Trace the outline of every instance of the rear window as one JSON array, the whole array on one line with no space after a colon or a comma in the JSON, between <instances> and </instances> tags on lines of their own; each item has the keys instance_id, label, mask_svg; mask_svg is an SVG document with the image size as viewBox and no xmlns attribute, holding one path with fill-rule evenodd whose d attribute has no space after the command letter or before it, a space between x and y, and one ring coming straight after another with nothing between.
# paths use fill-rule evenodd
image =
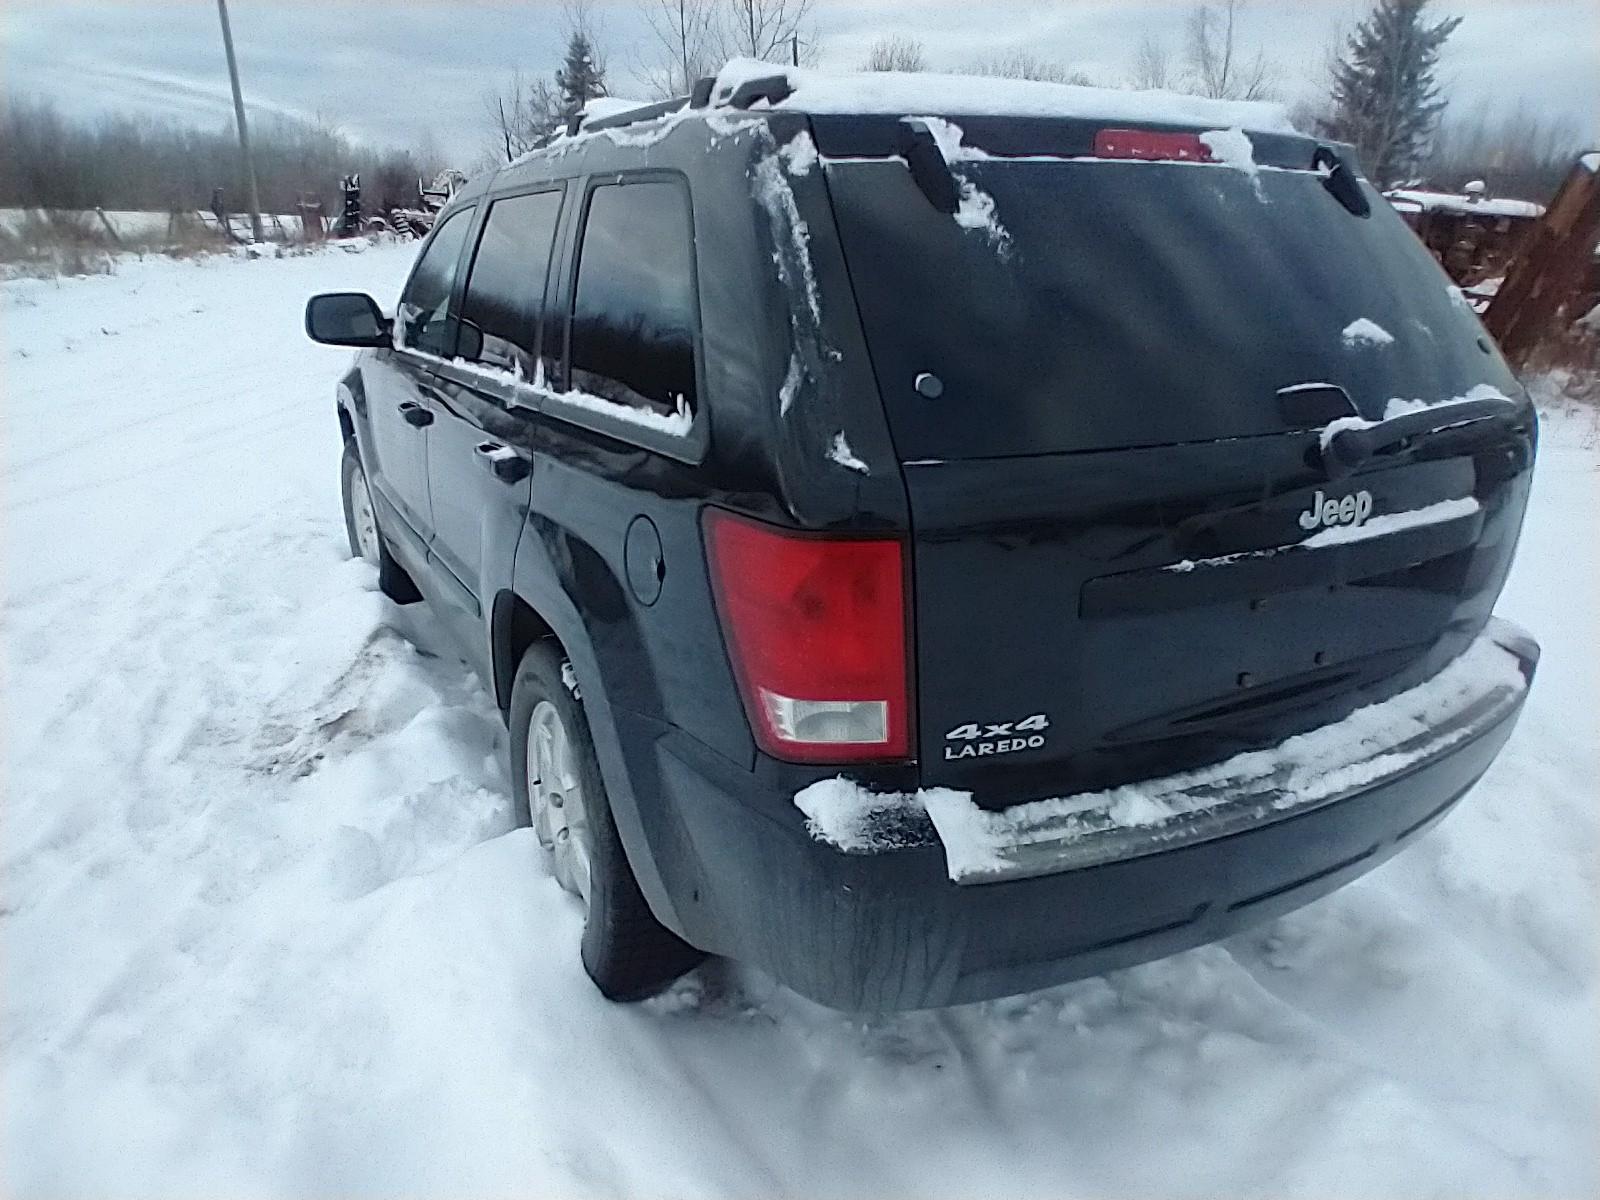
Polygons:
<instances>
[{"instance_id":1,"label":"rear window","mask_svg":"<svg viewBox=\"0 0 1600 1200\"><path fill-rule=\"evenodd\" d=\"M968 190L959 221L934 209L899 161L855 161L830 163L828 179L856 296L899 453L905 459L986 457L1140 446L1282 432L1299 426L1278 401L1278 390L1305 383L1334 383L1346 389L1362 416L1380 417L1390 398L1441 400L1485 382L1509 391L1514 385L1499 356L1480 347L1478 325L1415 236L1369 187L1373 216L1359 219L1339 204L1312 172L1268 168L1254 174L1222 165L1102 161L960 162L953 169ZM939 377L944 391L931 400L913 386L922 372Z\"/></svg>"}]
</instances>

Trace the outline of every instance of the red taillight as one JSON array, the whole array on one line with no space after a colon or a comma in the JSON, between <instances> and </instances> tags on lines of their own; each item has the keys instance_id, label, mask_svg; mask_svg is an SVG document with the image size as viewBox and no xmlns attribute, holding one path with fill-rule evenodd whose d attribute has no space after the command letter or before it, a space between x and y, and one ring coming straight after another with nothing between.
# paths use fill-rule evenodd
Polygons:
<instances>
[{"instance_id":1,"label":"red taillight","mask_svg":"<svg viewBox=\"0 0 1600 1200\"><path fill-rule=\"evenodd\" d=\"M1102 129L1097 132L1094 150L1096 157L1115 159L1190 161L1203 162L1214 161L1212 154L1198 134L1119 129Z\"/></svg>"},{"instance_id":2,"label":"red taillight","mask_svg":"<svg viewBox=\"0 0 1600 1200\"><path fill-rule=\"evenodd\" d=\"M909 662L907 653L905 564L902 544L897 540L826 537L796 534L714 509L706 510L706 535L713 587L732 662L758 742L767 753L786 760L837 762L900 759L910 755Z\"/></svg>"}]
</instances>

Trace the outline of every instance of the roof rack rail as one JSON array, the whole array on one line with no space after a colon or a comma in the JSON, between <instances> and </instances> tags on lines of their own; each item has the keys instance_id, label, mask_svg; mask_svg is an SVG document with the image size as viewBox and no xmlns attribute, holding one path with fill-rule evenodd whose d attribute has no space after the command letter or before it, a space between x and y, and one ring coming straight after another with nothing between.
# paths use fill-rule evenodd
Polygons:
<instances>
[{"instance_id":1,"label":"roof rack rail","mask_svg":"<svg viewBox=\"0 0 1600 1200\"><path fill-rule=\"evenodd\" d=\"M749 109L755 102L763 100L775 105L792 95L795 89L785 74L776 74L744 81L736 87L724 102L730 107L738 109Z\"/></svg>"},{"instance_id":2,"label":"roof rack rail","mask_svg":"<svg viewBox=\"0 0 1600 1200\"><path fill-rule=\"evenodd\" d=\"M689 98L680 96L663 101L588 120L580 113L569 118L566 129L568 136L575 136L581 132L588 132L611 128L617 128L654 119L685 107Z\"/></svg>"}]
</instances>

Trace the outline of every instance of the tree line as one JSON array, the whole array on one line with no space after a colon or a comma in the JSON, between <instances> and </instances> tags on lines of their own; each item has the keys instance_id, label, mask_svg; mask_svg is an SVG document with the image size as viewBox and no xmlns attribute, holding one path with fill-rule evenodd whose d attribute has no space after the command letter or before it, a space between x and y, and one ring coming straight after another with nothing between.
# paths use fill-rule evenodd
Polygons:
<instances>
[{"instance_id":1,"label":"tree line","mask_svg":"<svg viewBox=\"0 0 1600 1200\"><path fill-rule=\"evenodd\" d=\"M1354 144L1369 178L1383 187L1419 182L1456 190L1472 179L1483 179L1495 193L1544 200L1552 195L1584 147L1574 121L1540 114L1522 103L1483 103L1465 112L1449 109L1437 76L1441 52L1464 18L1435 16L1432 0L1374 0L1364 19L1329 40L1320 88L1291 109L1298 128L1315 135ZM960 73L1139 89L1161 88L1221 99L1281 99L1286 72L1250 34L1251 0L1197 0L1189 9L1176 46L1146 33L1121 77L1097 80L1073 66L1022 49L942 67ZM811 0L636 0L648 32L641 54L623 68L632 75L631 89L652 100L682 95L729 57L743 56L779 62L811 62L819 45ZM563 66L547 79L519 74L484 98L495 146L489 157L503 162L545 142L591 99L611 95L607 59L587 0L566 0L562 11L567 50ZM859 67L869 71L921 72L932 69L924 45L912 35L894 34L873 42Z\"/></svg>"},{"instance_id":2,"label":"tree line","mask_svg":"<svg viewBox=\"0 0 1600 1200\"><path fill-rule=\"evenodd\" d=\"M88 122L67 119L49 102L13 97L0 114L0 207L174 211L209 209L219 187L225 208L242 212L247 195L236 134L230 122L208 130L119 114ZM268 212L293 213L300 198L320 201L329 216L338 211L340 177L356 171L362 177L364 206L368 211L417 206L419 176L430 179L440 166L436 150L372 149L327 126L281 119L252 122L252 146L262 207Z\"/></svg>"},{"instance_id":3,"label":"tree line","mask_svg":"<svg viewBox=\"0 0 1600 1200\"><path fill-rule=\"evenodd\" d=\"M1432 0L1374 0L1366 17L1327 46L1324 84L1292 110L1302 130L1355 144L1368 175L1382 187L1417 181L1457 190L1470 179L1484 179L1495 193L1548 200L1583 148L1575 125L1516 103L1449 109L1436 75L1440 54L1463 18L1435 16ZM622 59L606 45L589 0L564 0L559 17L566 47L561 66L548 76L517 72L483 97L488 148L481 165L505 162L547 141L589 101L612 94L612 76L625 78L619 90L648 99L682 95L731 56L813 64L821 42L813 0L636 0L645 33ZM13 98L0 114L0 206L166 210L209 207L219 186L226 207L238 210L246 193L232 123L207 130L125 116L72 122L47 103ZM1227 99L1281 98L1285 71L1252 36L1250 0L1202 0L1192 4L1177 45L1148 34L1139 41L1121 77L1092 79L1078 68L1022 49L940 67L973 74L1130 88L1162 88ZM436 150L378 149L354 141L327 125L282 119L256 122L253 138L262 207L290 213L303 195L320 200L329 214L338 206L340 177L360 173L368 212L417 204L417 177L430 178L444 164ZM859 66L867 70L918 72L933 69L921 41L902 33L874 42Z\"/></svg>"},{"instance_id":4,"label":"tree line","mask_svg":"<svg viewBox=\"0 0 1600 1200\"><path fill-rule=\"evenodd\" d=\"M1353 143L1370 178L1383 187L1419 182L1457 191L1472 179L1484 180L1494 193L1543 201L1552 196L1586 147L1577 124L1570 118L1540 113L1523 101L1484 101L1464 111L1449 106L1436 76L1441 52L1463 17L1432 19L1431 0L1377 0L1362 21L1336 34L1326 48L1321 93L1297 101L1290 113L1303 132ZM1121 78L1093 80L1067 66L1023 53L973 64L969 69L992 75L1142 89L1167 89L1226 100L1280 99L1284 68L1248 37L1248 0L1208 0L1191 5L1178 46L1149 33L1140 40L1128 70ZM866 70L921 71L929 69L923 44L908 35L894 35L875 42L862 65Z\"/></svg>"}]
</instances>

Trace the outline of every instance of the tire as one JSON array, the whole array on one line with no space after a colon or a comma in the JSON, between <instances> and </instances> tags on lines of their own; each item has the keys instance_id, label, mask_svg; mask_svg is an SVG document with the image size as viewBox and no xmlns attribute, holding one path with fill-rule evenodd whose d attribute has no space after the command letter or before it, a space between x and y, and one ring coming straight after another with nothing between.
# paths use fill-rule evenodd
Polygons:
<instances>
[{"instance_id":1,"label":"tire","mask_svg":"<svg viewBox=\"0 0 1600 1200\"><path fill-rule=\"evenodd\" d=\"M601 993L613 1001L632 1001L654 995L705 957L666 928L651 913L626 856L610 809L582 703L563 682L563 667L571 671L556 641L547 639L531 645L519 665L513 685L509 718L514 814L518 825L534 825L542 843L555 841L568 812L582 811L582 829L574 818L567 826L566 847L586 837L587 894L576 885L570 855L566 859L550 844L542 852L561 885L577 892L586 909L581 951L584 968ZM566 741L565 778L571 788L563 814L556 818L534 777L540 774L538 738L552 733L551 720L558 722Z\"/></svg>"},{"instance_id":2,"label":"tire","mask_svg":"<svg viewBox=\"0 0 1600 1200\"><path fill-rule=\"evenodd\" d=\"M380 591L395 603L403 605L417 602L422 598L411 577L392 555L378 525L376 510L354 438L345 441L341 467L341 492L350 556L370 560L378 569Z\"/></svg>"}]
</instances>

